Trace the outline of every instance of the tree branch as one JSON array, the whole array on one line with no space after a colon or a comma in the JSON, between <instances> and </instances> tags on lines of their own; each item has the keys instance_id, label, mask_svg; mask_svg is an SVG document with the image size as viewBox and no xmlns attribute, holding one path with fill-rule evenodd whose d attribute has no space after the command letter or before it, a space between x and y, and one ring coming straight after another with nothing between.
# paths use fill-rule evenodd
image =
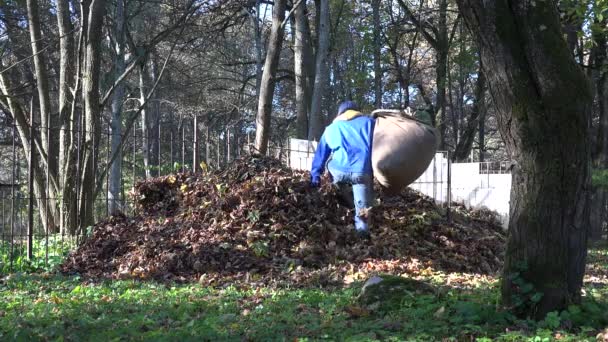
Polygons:
<instances>
[{"instance_id":1,"label":"tree branch","mask_svg":"<svg viewBox=\"0 0 608 342\"><path fill-rule=\"evenodd\" d=\"M98 186L95 190L93 198L96 198L99 193L102 189L104 184L103 180L106 176L111 166L119 155L122 155L126 139L132 128L135 121L150 100L165 72L168 62L172 55L177 44L177 38L172 46L160 72L153 86L147 94L143 103L141 103L137 110L128 120L125 128L125 132L122 137L120 144L103 170L100 174L97 182ZM180 34L182 33L185 27L182 27Z\"/></svg>"}]
</instances>

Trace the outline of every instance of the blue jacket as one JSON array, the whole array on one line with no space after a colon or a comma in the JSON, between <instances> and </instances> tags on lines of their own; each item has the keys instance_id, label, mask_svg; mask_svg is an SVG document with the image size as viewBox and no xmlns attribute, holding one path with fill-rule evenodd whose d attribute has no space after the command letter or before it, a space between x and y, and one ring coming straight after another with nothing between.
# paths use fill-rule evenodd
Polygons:
<instances>
[{"instance_id":1,"label":"blue jacket","mask_svg":"<svg viewBox=\"0 0 608 342\"><path fill-rule=\"evenodd\" d=\"M364 116L357 112L351 111L347 111L336 119L333 123L326 128L318 144L312 164L311 173L311 181L317 183L324 171L326 163L331 154L331 160L330 162L331 168L344 172L367 173L372 174L371 156L373 133L375 120L368 116Z\"/></svg>"}]
</instances>

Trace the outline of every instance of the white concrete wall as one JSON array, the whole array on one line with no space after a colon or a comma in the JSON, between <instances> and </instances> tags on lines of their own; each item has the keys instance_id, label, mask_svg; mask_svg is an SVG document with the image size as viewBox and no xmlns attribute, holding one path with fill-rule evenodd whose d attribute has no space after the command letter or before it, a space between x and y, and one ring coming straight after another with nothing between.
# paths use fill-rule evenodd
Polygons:
<instances>
[{"instance_id":1,"label":"white concrete wall","mask_svg":"<svg viewBox=\"0 0 608 342\"><path fill-rule=\"evenodd\" d=\"M511 187L511 174L507 173L494 174L492 173L480 173L480 163L456 163L452 165L452 184L451 188L453 201L464 203L467 207L480 208L484 207L497 212L500 216L502 224L505 228L508 226L510 193Z\"/></svg>"},{"instance_id":2,"label":"white concrete wall","mask_svg":"<svg viewBox=\"0 0 608 342\"><path fill-rule=\"evenodd\" d=\"M318 142L311 142L307 140L295 139L290 139L289 164L290 168L297 170L311 170L312 162L316 148Z\"/></svg>"},{"instance_id":3,"label":"white concrete wall","mask_svg":"<svg viewBox=\"0 0 608 342\"><path fill-rule=\"evenodd\" d=\"M499 214L504 227L508 226L510 192L511 186L511 175L507 173L499 173L479 172L487 169L484 164L476 163L453 163L451 167L451 201L459 202L471 208L485 208L495 211ZM437 153L427 169L410 187L442 203L448 201L448 160L444 153ZM317 142L309 142L305 140L290 139L290 167L299 170L310 170Z\"/></svg>"}]
</instances>

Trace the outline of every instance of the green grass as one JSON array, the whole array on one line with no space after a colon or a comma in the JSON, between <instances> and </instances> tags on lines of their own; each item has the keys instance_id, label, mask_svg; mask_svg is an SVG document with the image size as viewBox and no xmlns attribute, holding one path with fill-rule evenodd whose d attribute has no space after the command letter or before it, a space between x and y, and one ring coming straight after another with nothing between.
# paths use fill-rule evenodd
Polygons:
<instances>
[{"instance_id":1,"label":"green grass","mask_svg":"<svg viewBox=\"0 0 608 342\"><path fill-rule=\"evenodd\" d=\"M49 271L53 270L57 265L61 264L67 255L76 245L76 238L57 235L51 235L47 238L39 238L33 239L32 254L33 258L31 260L27 258L27 249L25 241L19 242L16 241L13 246L7 241L0 241L0 275L5 275L11 272L26 272Z\"/></svg>"},{"instance_id":2,"label":"green grass","mask_svg":"<svg viewBox=\"0 0 608 342\"><path fill-rule=\"evenodd\" d=\"M252 288L236 285L224 289L204 287L194 284L179 285L126 280L90 283L73 276L67 277L50 273L32 274L13 274L2 279L0 286L0 340L36 341L127 340L229 341L253 340L306 341L328 340L351 341L430 341L434 340L499 341L549 341L557 339L564 341L594 341L598 332L608 326L607 308L608 287L604 273L592 275L586 287L586 295L582 305L573 306L561 313L552 313L542 322L518 320L506 312L498 310L499 296L497 280L489 277L431 272L425 280L438 291L433 295L407 294L387 312L370 311L360 307L356 300L361 284L357 283L339 289L292 289ZM605 249L590 252L591 265L605 271L608 263L608 254Z\"/></svg>"}]
</instances>

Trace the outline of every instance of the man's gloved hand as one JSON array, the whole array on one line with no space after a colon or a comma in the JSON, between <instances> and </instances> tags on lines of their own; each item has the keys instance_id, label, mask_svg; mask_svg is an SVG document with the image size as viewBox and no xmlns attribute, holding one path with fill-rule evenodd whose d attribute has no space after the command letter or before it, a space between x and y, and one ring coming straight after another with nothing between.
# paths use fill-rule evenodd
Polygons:
<instances>
[{"instance_id":1,"label":"man's gloved hand","mask_svg":"<svg viewBox=\"0 0 608 342\"><path fill-rule=\"evenodd\" d=\"M313 188L318 188L320 185L320 178L318 177L311 177L310 183L310 187Z\"/></svg>"}]
</instances>

